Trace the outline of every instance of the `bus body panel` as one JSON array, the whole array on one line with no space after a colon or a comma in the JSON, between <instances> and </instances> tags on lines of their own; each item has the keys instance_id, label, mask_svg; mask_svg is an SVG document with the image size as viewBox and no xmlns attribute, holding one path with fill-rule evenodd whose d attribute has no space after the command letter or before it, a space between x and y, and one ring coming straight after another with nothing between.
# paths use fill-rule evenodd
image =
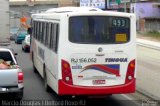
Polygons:
<instances>
[{"instance_id":1,"label":"bus body panel","mask_svg":"<svg viewBox=\"0 0 160 106\"><path fill-rule=\"evenodd\" d=\"M36 68L39 72L39 73L42 77L43 79L43 67L44 61L39 55L38 47L42 46L41 45L40 43L35 40L34 41L35 45L36 44L34 48L33 47L34 51L33 53L34 59L34 64Z\"/></svg>"},{"instance_id":2,"label":"bus body panel","mask_svg":"<svg viewBox=\"0 0 160 106\"><path fill-rule=\"evenodd\" d=\"M44 78L44 71L46 72L47 78L47 82L50 87L56 92L58 93L58 77L57 79L58 73L58 66L54 64L58 64L58 55L51 50L48 50L48 48L39 43L37 40L33 39L31 39L35 41L34 42L32 48L34 50L32 50L34 57L34 64L35 66L42 78Z\"/></svg>"},{"instance_id":3,"label":"bus body panel","mask_svg":"<svg viewBox=\"0 0 160 106\"><path fill-rule=\"evenodd\" d=\"M45 54L46 56L44 57L48 57L44 59L46 59L45 63L46 67L47 77L48 84L52 89L53 87L54 91L58 93L58 70L57 72L58 68L58 65L57 67L58 61L58 55L51 50L48 51L47 49ZM47 60L51 60L49 59L54 60L52 62Z\"/></svg>"},{"instance_id":4,"label":"bus body panel","mask_svg":"<svg viewBox=\"0 0 160 106\"><path fill-rule=\"evenodd\" d=\"M100 96L100 95L104 96L105 95L120 94L133 93L135 92L136 80L137 79L134 79L129 83L116 86L99 87L90 87L92 86L88 87L80 86L69 85L64 82L65 81L59 80L59 87L58 92L59 90L58 94L61 95L72 95L76 96L81 95L91 96L92 95L96 95Z\"/></svg>"}]
</instances>

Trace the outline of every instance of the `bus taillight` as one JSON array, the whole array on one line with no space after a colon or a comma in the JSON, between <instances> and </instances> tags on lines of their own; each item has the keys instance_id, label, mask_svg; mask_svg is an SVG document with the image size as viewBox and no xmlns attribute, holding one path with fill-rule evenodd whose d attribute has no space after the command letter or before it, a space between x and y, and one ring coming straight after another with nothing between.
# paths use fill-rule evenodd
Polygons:
<instances>
[{"instance_id":1,"label":"bus taillight","mask_svg":"<svg viewBox=\"0 0 160 106\"><path fill-rule=\"evenodd\" d=\"M133 78L134 80L135 68L135 60L133 60L129 63L128 67L126 77L125 83L127 83L131 81Z\"/></svg>"},{"instance_id":2,"label":"bus taillight","mask_svg":"<svg viewBox=\"0 0 160 106\"><path fill-rule=\"evenodd\" d=\"M68 84L73 85L72 76L71 69L69 63L64 60L62 60L62 80L66 82Z\"/></svg>"}]
</instances>

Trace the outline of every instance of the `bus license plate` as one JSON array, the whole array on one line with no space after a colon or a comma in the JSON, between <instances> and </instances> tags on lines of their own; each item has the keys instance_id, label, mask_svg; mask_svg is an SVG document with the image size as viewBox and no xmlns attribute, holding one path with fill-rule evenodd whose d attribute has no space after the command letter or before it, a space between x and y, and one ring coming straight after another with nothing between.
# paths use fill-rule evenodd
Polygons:
<instances>
[{"instance_id":1,"label":"bus license plate","mask_svg":"<svg viewBox=\"0 0 160 106\"><path fill-rule=\"evenodd\" d=\"M106 81L104 80L94 80L92 81L93 85L101 85L106 83Z\"/></svg>"}]
</instances>

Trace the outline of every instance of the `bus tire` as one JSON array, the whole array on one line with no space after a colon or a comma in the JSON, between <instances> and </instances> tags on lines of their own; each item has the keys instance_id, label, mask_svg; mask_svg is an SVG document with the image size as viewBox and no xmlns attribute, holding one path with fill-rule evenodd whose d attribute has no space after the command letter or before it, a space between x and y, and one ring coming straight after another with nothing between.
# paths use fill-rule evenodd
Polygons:
<instances>
[{"instance_id":1,"label":"bus tire","mask_svg":"<svg viewBox=\"0 0 160 106\"><path fill-rule=\"evenodd\" d=\"M33 68L34 73L38 73L38 72L34 64L34 56L32 51L32 56Z\"/></svg>"},{"instance_id":2,"label":"bus tire","mask_svg":"<svg viewBox=\"0 0 160 106\"><path fill-rule=\"evenodd\" d=\"M46 91L49 92L50 92L50 87L48 86L47 79L46 69L44 65L44 75L43 73L44 77L44 86Z\"/></svg>"},{"instance_id":3,"label":"bus tire","mask_svg":"<svg viewBox=\"0 0 160 106\"><path fill-rule=\"evenodd\" d=\"M34 73L38 73L38 72L35 66L34 65L33 63L33 67Z\"/></svg>"}]
</instances>

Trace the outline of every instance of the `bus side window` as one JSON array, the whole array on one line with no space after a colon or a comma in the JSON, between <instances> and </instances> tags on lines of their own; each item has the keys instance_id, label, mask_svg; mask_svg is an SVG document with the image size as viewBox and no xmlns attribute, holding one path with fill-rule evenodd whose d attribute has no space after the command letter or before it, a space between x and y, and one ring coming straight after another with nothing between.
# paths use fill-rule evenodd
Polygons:
<instances>
[{"instance_id":1,"label":"bus side window","mask_svg":"<svg viewBox=\"0 0 160 106\"><path fill-rule=\"evenodd\" d=\"M49 29L51 29L49 31L50 33L48 37L49 37L48 40L49 44L49 48L55 52L57 52L58 42L59 26L59 25L55 23L53 25L53 23L49 25Z\"/></svg>"},{"instance_id":2,"label":"bus side window","mask_svg":"<svg viewBox=\"0 0 160 106\"><path fill-rule=\"evenodd\" d=\"M37 38L37 22L35 20L34 32L36 40Z\"/></svg>"},{"instance_id":3,"label":"bus side window","mask_svg":"<svg viewBox=\"0 0 160 106\"><path fill-rule=\"evenodd\" d=\"M38 22L38 41L40 41L40 36L41 38L40 32L41 26L41 22Z\"/></svg>"},{"instance_id":4,"label":"bus side window","mask_svg":"<svg viewBox=\"0 0 160 106\"><path fill-rule=\"evenodd\" d=\"M43 39L42 43L45 44L45 40L46 32L46 23L44 23L43 28L44 29L43 34Z\"/></svg>"},{"instance_id":5,"label":"bus side window","mask_svg":"<svg viewBox=\"0 0 160 106\"><path fill-rule=\"evenodd\" d=\"M39 35L39 40L41 43L42 37L42 22L40 22Z\"/></svg>"},{"instance_id":6,"label":"bus side window","mask_svg":"<svg viewBox=\"0 0 160 106\"><path fill-rule=\"evenodd\" d=\"M45 39L45 43L44 43L47 47L48 43L48 39L49 29L48 31L49 27L49 23L46 23L46 28Z\"/></svg>"},{"instance_id":7,"label":"bus side window","mask_svg":"<svg viewBox=\"0 0 160 106\"><path fill-rule=\"evenodd\" d=\"M47 47L50 48L50 42L51 30L51 23L49 23L48 30L48 36L47 43Z\"/></svg>"},{"instance_id":8,"label":"bus side window","mask_svg":"<svg viewBox=\"0 0 160 106\"><path fill-rule=\"evenodd\" d=\"M33 30L33 34L35 35L33 35L35 39L36 37L36 21L34 21Z\"/></svg>"},{"instance_id":9,"label":"bus side window","mask_svg":"<svg viewBox=\"0 0 160 106\"><path fill-rule=\"evenodd\" d=\"M59 24L56 24L56 29L55 33L56 31L55 38L55 49L54 49L57 54L58 44L59 32Z\"/></svg>"},{"instance_id":10,"label":"bus side window","mask_svg":"<svg viewBox=\"0 0 160 106\"><path fill-rule=\"evenodd\" d=\"M54 24L51 24L51 33L50 44L50 48L53 49L53 45L54 33Z\"/></svg>"},{"instance_id":11,"label":"bus side window","mask_svg":"<svg viewBox=\"0 0 160 106\"><path fill-rule=\"evenodd\" d=\"M37 39L38 41L39 39L39 22L37 20L37 28L36 32L37 34L36 33Z\"/></svg>"},{"instance_id":12,"label":"bus side window","mask_svg":"<svg viewBox=\"0 0 160 106\"><path fill-rule=\"evenodd\" d=\"M39 22L37 22L37 29L36 27L37 31L37 38L39 42L39 29L40 25L39 27Z\"/></svg>"}]
</instances>

